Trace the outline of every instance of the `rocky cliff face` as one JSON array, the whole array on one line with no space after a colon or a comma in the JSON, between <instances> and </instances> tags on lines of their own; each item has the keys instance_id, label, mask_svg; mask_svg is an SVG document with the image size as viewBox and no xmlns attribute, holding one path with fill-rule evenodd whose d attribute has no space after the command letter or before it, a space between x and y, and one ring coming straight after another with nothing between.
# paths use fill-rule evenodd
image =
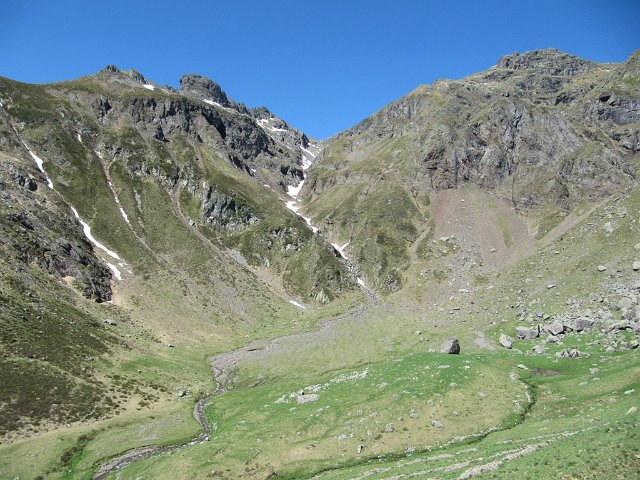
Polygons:
<instances>
[{"instance_id":1,"label":"rocky cliff face","mask_svg":"<svg viewBox=\"0 0 640 480\"><path fill-rule=\"evenodd\" d=\"M370 278L381 288L395 290L403 284L402 274L407 268L411 244L429 227L429 197L440 191L474 185L494 193L527 218L531 228L540 239L572 211L631 185L635 180L639 147L640 115L637 107L640 96L637 72L638 51L622 65L601 65L551 49L504 56L489 70L458 81L440 80L429 86L422 86L353 127L328 141L301 193L306 212L338 237L351 240L350 249L367 267ZM376 208L382 198L387 210L395 203L402 204L386 223L384 211ZM380 242L368 246L365 239L384 232ZM395 252L381 253L390 238L397 248ZM362 215L352 215L354 210L362 211Z\"/></svg>"}]
</instances>

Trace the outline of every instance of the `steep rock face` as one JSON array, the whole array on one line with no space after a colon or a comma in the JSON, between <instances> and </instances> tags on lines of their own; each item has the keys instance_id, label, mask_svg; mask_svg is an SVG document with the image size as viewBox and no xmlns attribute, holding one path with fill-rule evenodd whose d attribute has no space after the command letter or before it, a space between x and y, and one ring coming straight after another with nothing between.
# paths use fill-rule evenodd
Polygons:
<instances>
[{"instance_id":1,"label":"steep rock face","mask_svg":"<svg viewBox=\"0 0 640 480\"><path fill-rule=\"evenodd\" d=\"M227 195L221 192L216 191L213 186L209 186L204 190L202 204L202 219L206 224L210 224L229 231L236 231L243 230L246 226L259 222L258 218L252 214L251 210L237 200L235 195Z\"/></svg>"},{"instance_id":2,"label":"steep rock face","mask_svg":"<svg viewBox=\"0 0 640 480\"><path fill-rule=\"evenodd\" d=\"M495 194L529 219L530 229L540 238L574 209L623 189L635 179L633 158L638 151L639 130L637 52L622 65L601 65L551 49L504 56L489 70L458 81L440 80L429 86L422 86L348 130L328 140L317 160L301 193L304 210L335 237L350 241L349 249L361 262L371 281L383 290L396 291L407 279L401 279L410 264L412 245L433 221L429 197L440 191L476 185ZM396 248L385 253L381 241L372 246L372 239L382 234L386 244L394 244ZM393 218L385 220L388 209L394 210ZM403 206L393 209L394 202Z\"/></svg>"}]
</instances>

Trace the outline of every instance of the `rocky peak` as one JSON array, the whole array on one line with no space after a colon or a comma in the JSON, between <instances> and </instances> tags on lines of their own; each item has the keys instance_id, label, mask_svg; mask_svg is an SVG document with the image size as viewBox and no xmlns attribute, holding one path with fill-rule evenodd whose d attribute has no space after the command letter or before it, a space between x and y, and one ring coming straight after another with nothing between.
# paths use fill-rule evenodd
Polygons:
<instances>
[{"instance_id":1,"label":"rocky peak","mask_svg":"<svg viewBox=\"0 0 640 480\"><path fill-rule=\"evenodd\" d=\"M143 75L138 71L134 69L121 70L119 67L109 64L102 69L98 74L109 81L113 81L123 83L130 85L134 85L138 84L143 85L147 83L147 81Z\"/></svg>"},{"instance_id":2,"label":"rocky peak","mask_svg":"<svg viewBox=\"0 0 640 480\"><path fill-rule=\"evenodd\" d=\"M102 72L109 73L119 73L120 71L120 70L117 66L110 64L109 64L102 69Z\"/></svg>"},{"instance_id":3,"label":"rocky peak","mask_svg":"<svg viewBox=\"0 0 640 480\"><path fill-rule=\"evenodd\" d=\"M220 104L225 107L231 107L233 106L226 94L218 84L212 80L196 74L185 74L180 79L180 92L184 94L190 94L198 96L205 100L209 100Z\"/></svg>"},{"instance_id":4,"label":"rocky peak","mask_svg":"<svg viewBox=\"0 0 640 480\"><path fill-rule=\"evenodd\" d=\"M496 67L512 70L530 70L551 75L573 77L585 73L595 66L593 62L565 53L553 48L529 51L522 53L517 52L500 57Z\"/></svg>"},{"instance_id":5,"label":"rocky peak","mask_svg":"<svg viewBox=\"0 0 640 480\"><path fill-rule=\"evenodd\" d=\"M129 78L136 82L136 83L145 84L146 82L145 78L141 73L134 69L131 69L121 72Z\"/></svg>"},{"instance_id":6,"label":"rocky peak","mask_svg":"<svg viewBox=\"0 0 640 480\"><path fill-rule=\"evenodd\" d=\"M250 114L255 118L259 120L264 120L269 119L273 117L275 117L276 116L265 107L261 106L259 107L249 109Z\"/></svg>"}]
</instances>

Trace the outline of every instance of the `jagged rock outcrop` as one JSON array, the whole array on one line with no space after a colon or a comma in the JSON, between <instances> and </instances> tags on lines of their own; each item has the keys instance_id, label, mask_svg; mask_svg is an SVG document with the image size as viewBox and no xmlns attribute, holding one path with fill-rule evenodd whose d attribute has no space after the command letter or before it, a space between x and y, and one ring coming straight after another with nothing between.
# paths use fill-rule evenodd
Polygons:
<instances>
[{"instance_id":1,"label":"jagged rock outcrop","mask_svg":"<svg viewBox=\"0 0 640 480\"><path fill-rule=\"evenodd\" d=\"M180 86L179 93L186 94L191 94L203 99L218 103L224 107L237 109L237 104L229 99L226 94L218 84L212 80L196 74L185 74L179 80Z\"/></svg>"},{"instance_id":2,"label":"jagged rock outcrop","mask_svg":"<svg viewBox=\"0 0 640 480\"><path fill-rule=\"evenodd\" d=\"M251 210L237 201L235 196L225 194L216 190L210 185L204 190L202 204L202 219L205 224L213 225L219 228L230 231L240 231L250 225L257 223L259 220L251 211Z\"/></svg>"}]
</instances>

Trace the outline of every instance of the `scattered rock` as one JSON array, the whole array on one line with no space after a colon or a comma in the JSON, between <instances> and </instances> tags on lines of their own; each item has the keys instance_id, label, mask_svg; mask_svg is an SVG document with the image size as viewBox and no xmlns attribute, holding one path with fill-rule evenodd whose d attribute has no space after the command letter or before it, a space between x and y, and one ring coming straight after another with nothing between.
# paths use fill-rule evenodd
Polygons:
<instances>
[{"instance_id":1,"label":"scattered rock","mask_svg":"<svg viewBox=\"0 0 640 480\"><path fill-rule=\"evenodd\" d=\"M562 323L558 321L556 321L544 327L546 328L544 329L549 333L555 336L562 334L564 331L564 327Z\"/></svg>"},{"instance_id":2,"label":"scattered rock","mask_svg":"<svg viewBox=\"0 0 640 480\"><path fill-rule=\"evenodd\" d=\"M114 326L118 324L113 320L108 318L104 320L104 323L109 325Z\"/></svg>"},{"instance_id":3,"label":"scattered rock","mask_svg":"<svg viewBox=\"0 0 640 480\"><path fill-rule=\"evenodd\" d=\"M624 311L630 309L630 308L633 304L632 300L628 297L623 297L618 301L617 305L620 310Z\"/></svg>"},{"instance_id":4,"label":"scattered rock","mask_svg":"<svg viewBox=\"0 0 640 480\"><path fill-rule=\"evenodd\" d=\"M615 225L610 222L606 222L602 227L602 230L606 232L605 233L609 235L610 234L617 228L617 225Z\"/></svg>"},{"instance_id":5,"label":"scattered rock","mask_svg":"<svg viewBox=\"0 0 640 480\"><path fill-rule=\"evenodd\" d=\"M553 284L548 284L547 287L547 289L551 289L555 287L557 285Z\"/></svg>"},{"instance_id":6,"label":"scattered rock","mask_svg":"<svg viewBox=\"0 0 640 480\"><path fill-rule=\"evenodd\" d=\"M559 339L557 336L553 335L548 335L546 339L546 343L557 343Z\"/></svg>"},{"instance_id":7,"label":"scattered rock","mask_svg":"<svg viewBox=\"0 0 640 480\"><path fill-rule=\"evenodd\" d=\"M387 424L386 424L385 428L385 432L388 433L392 433L394 430L394 425L391 423Z\"/></svg>"},{"instance_id":8,"label":"scattered rock","mask_svg":"<svg viewBox=\"0 0 640 480\"><path fill-rule=\"evenodd\" d=\"M632 265L632 269L635 271L636 271L640 270L640 261L634 261Z\"/></svg>"},{"instance_id":9,"label":"scattered rock","mask_svg":"<svg viewBox=\"0 0 640 480\"><path fill-rule=\"evenodd\" d=\"M432 419L431 422L432 426L436 428L444 428L444 424L438 420L434 419Z\"/></svg>"},{"instance_id":10,"label":"scattered rock","mask_svg":"<svg viewBox=\"0 0 640 480\"><path fill-rule=\"evenodd\" d=\"M539 326L534 327L516 326L516 334L519 338L527 340L537 338L539 335Z\"/></svg>"},{"instance_id":11,"label":"scattered rock","mask_svg":"<svg viewBox=\"0 0 640 480\"><path fill-rule=\"evenodd\" d=\"M181 398L183 398L187 396L187 391L182 389L176 393L176 397Z\"/></svg>"},{"instance_id":12,"label":"scattered rock","mask_svg":"<svg viewBox=\"0 0 640 480\"><path fill-rule=\"evenodd\" d=\"M542 354L546 352L546 348L542 345L535 345L532 350L536 354Z\"/></svg>"},{"instance_id":13,"label":"scattered rock","mask_svg":"<svg viewBox=\"0 0 640 480\"><path fill-rule=\"evenodd\" d=\"M313 394L298 395L297 398L297 403L299 404L303 404L311 402L318 400L319 396L318 394L312 393Z\"/></svg>"},{"instance_id":14,"label":"scattered rock","mask_svg":"<svg viewBox=\"0 0 640 480\"><path fill-rule=\"evenodd\" d=\"M625 413L628 415L637 413L638 410L637 407L633 406L629 408L629 410Z\"/></svg>"},{"instance_id":15,"label":"scattered rock","mask_svg":"<svg viewBox=\"0 0 640 480\"><path fill-rule=\"evenodd\" d=\"M454 338L452 338L444 341L441 346L441 351L442 353L453 354L458 354L460 353L460 349L459 340Z\"/></svg>"},{"instance_id":16,"label":"scattered rock","mask_svg":"<svg viewBox=\"0 0 640 480\"><path fill-rule=\"evenodd\" d=\"M357 446L357 454L361 454L364 449L364 445L362 444L361 444Z\"/></svg>"},{"instance_id":17,"label":"scattered rock","mask_svg":"<svg viewBox=\"0 0 640 480\"><path fill-rule=\"evenodd\" d=\"M505 334L500 334L500 337L499 342L504 348L511 349L513 345L514 339Z\"/></svg>"},{"instance_id":18,"label":"scattered rock","mask_svg":"<svg viewBox=\"0 0 640 480\"><path fill-rule=\"evenodd\" d=\"M589 370L592 375L595 375L600 373L600 369L598 368L590 368L590 370Z\"/></svg>"},{"instance_id":19,"label":"scattered rock","mask_svg":"<svg viewBox=\"0 0 640 480\"><path fill-rule=\"evenodd\" d=\"M597 269L599 272L603 272L607 270L607 267L602 265L599 265L597 268Z\"/></svg>"},{"instance_id":20,"label":"scattered rock","mask_svg":"<svg viewBox=\"0 0 640 480\"><path fill-rule=\"evenodd\" d=\"M590 329L593 325L594 322L592 320L585 318L579 318L574 321L572 326L573 330L577 332L584 331Z\"/></svg>"},{"instance_id":21,"label":"scattered rock","mask_svg":"<svg viewBox=\"0 0 640 480\"><path fill-rule=\"evenodd\" d=\"M563 358L577 358L583 355L583 353L578 350L574 348L570 349L565 349L561 351L556 353L556 357Z\"/></svg>"},{"instance_id":22,"label":"scattered rock","mask_svg":"<svg viewBox=\"0 0 640 480\"><path fill-rule=\"evenodd\" d=\"M517 367L524 370L528 370L528 367L523 364L518 364Z\"/></svg>"}]
</instances>

